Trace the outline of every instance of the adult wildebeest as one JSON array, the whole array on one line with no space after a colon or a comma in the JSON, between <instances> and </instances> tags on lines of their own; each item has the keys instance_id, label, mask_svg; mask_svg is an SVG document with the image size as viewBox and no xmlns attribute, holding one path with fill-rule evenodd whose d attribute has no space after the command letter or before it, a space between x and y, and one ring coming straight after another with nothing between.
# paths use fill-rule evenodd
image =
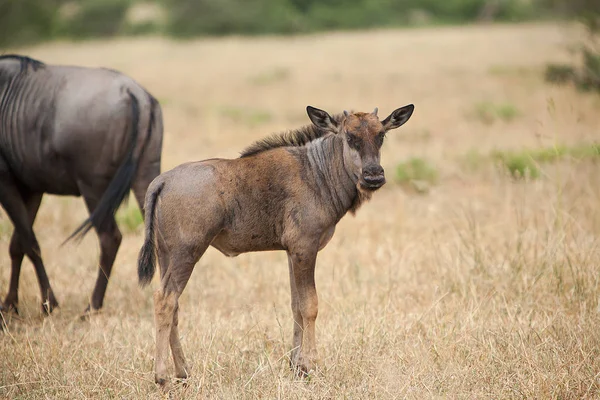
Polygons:
<instances>
[{"instance_id":1,"label":"adult wildebeest","mask_svg":"<svg viewBox=\"0 0 600 400\"><path fill-rule=\"evenodd\" d=\"M403 124L413 115L413 104L397 109L381 122L377 116L377 109L371 113L345 113L332 117L326 112L309 106L307 112L313 124L279 136L274 136L258 142L246 149L238 160L215 159L183 164L161 175L152 182L146 195L145 241L139 255L138 273L141 286L148 284L154 275L157 256L161 274L160 288L154 293L156 339L155 380L163 387L166 383L166 362L170 344L177 378L187 378L188 371L178 334L178 300L196 264L210 244L227 256L254 251L283 250L287 252L290 277L291 300L294 322L291 366L301 375L313 369L317 354L315 343L315 322L317 315L317 296L314 278L316 255L332 238L337 223L349 210L353 213L385 182L384 171L380 164L380 150L386 132Z\"/></svg>"},{"instance_id":2,"label":"adult wildebeest","mask_svg":"<svg viewBox=\"0 0 600 400\"><path fill-rule=\"evenodd\" d=\"M9 248L12 266L9 291L2 307L17 311L19 275L25 253L33 263L41 290L43 310L48 313L58 305L48 279L42 259L39 245L32 228L43 194L83 196L91 216L69 237L83 237L93 226L98 234L101 249L99 273L88 309L101 309L110 273L122 238L113 215L131 189L141 208L148 185L160 172L163 124L161 108L156 100L134 80L118 72L106 69L47 65L39 61L19 55L1 55L0 60L0 203L13 223L14 229Z\"/></svg>"}]
</instances>

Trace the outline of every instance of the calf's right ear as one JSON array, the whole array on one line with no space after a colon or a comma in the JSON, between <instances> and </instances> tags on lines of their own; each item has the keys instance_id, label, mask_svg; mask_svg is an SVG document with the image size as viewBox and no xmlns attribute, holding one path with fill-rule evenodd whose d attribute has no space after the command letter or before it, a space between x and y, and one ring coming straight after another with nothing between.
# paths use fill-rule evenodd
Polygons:
<instances>
[{"instance_id":1,"label":"calf's right ear","mask_svg":"<svg viewBox=\"0 0 600 400\"><path fill-rule=\"evenodd\" d=\"M338 133L339 127L339 123L334 120L326 111L311 106L307 106L307 113L310 119L314 125L324 130L329 131L333 133Z\"/></svg>"}]
</instances>

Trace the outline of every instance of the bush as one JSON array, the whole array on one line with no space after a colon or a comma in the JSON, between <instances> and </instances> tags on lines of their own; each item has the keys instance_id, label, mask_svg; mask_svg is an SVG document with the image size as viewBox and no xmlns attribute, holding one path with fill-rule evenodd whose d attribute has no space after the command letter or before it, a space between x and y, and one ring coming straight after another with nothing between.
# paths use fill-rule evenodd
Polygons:
<instances>
[{"instance_id":1,"label":"bush","mask_svg":"<svg viewBox=\"0 0 600 400\"><path fill-rule=\"evenodd\" d=\"M426 193L433 184L437 183L438 177L438 171L430 162L422 158L413 157L405 162L399 164L396 169L396 181L404 186L412 189L419 193Z\"/></svg>"},{"instance_id":2,"label":"bush","mask_svg":"<svg viewBox=\"0 0 600 400\"><path fill-rule=\"evenodd\" d=\"M473 113L473 117L486 124L491 124L498 120L509 122L519 116L520 114L516 106L509 102L499 103L494 103L487 101L476 103Z\"/></svg>"},{"instance_id":3,"label":"bush","mask_svg":"<svg viewBox=\"0 0 600 400\"><path fill-rule=\"evenodd\" d=\"M57 14L58 2L53 0L47 0L43 1L35 0L0 0L0 47L11 45L24 45L50 39L52 35L53 26Z\"/></svg>"},{"instance_id":4,"label":"bush","mask_svg":"<svg viewBox=\"0 0 600 400\"><path fill-rule=\"evenodd\" d=\"M480 20L492 21L521 20L542 16L549 0L328 0L0 0L0 44L21 44L50 39L54 36L77 38L106 37L126 34L163 33L176 37L193 37L201 35L256 34L287 34L335 29L357 29L444 23L461 23ZM152 20L132 24L126 20L128 9L139 5L159 8L165 19L160 21ZM60 12L64 9L69 9L65 14Z\"/></svg>"},{"instance_id":5,"label":"bush","mask_svg":"<svg viewBox=\"0 0 600 400\"><path fill-rule=\"evenodd\" d=\"M134 233L143 227L144 221L140 210L134 202L128 201L127 203L122 205L117 212L115 217L118 225L122 231L126 234L130 233Z\"/></svg>"},{"instance_id":6,"label":"bush","mask_svg":"<svg viewBox=\"0 0 600 400\"><path fill-rule=\"evenodd\" d=\"M574 16L583 23L587 31L587 38L579 47L579 57L581 57L582 67L578 68L567 65L561 65L551 64L546 67L545 78L548 82L562 84L569 82L573 82L579 90L586 91L592 90L600 92L600 1L596 0L558 0L556 6L564 12L571 16Z\"/></svg>"},{"instance_id":7,"label":"bush","mask_svg":"<svg viewBox=\"0 0 600 400\"><path fill-rule=\"evenodd\" d=\"M559 145L551 147L536 149L517 151L496 151L492 153L491 158L500 162L506 168L513 178L518 179L528 177L534 179L539 178L541 174L539 164L544 163L551 163L570 158L574 160L595 160L600 159L600 144L579 144L571 147L563 145Z\"/></svg>"},{"instance_id":8,"label":"bush","mask_svg":"<svg viewBox=\"0 0 600 400\"><path fill-rule=\"evenodd\" d=\"M68 37L78 39L84 38L105 37L110 37L121 33L127 11L130 5L130 0L84 0L74 4L73 15L61 18L56 24L55 33L59 36Z\"/></svg>"},{"instance_id":9,"label":"bush","mask_svg":"<svg viewBox=\"0 0 600 400\"><path fill-rule=\"evenodd\" d=\"M302 30L298 23L297 16L291 3L284 0L273 1L265 0L247 0L243 1L229 0L165 0L165 6L169 12L167 31L175 37L190 37L203 34L220 35L235 33L255 34L272 32L277 33L290 33Z\"/></svg>"},{"instance_id":10,"label":"bush","mask_svg":"<svg viewBox=\"0 0 600 400\"><path fill-rule=\"evenodd\" d=\"M534 161L529 155L525 154L513 154L509 156L502 159L502 161L507 169L511 176L516 179L520 179L527 178L536 179L540 177L540 170L537 165Z\"/></svg>"}]
</instances>

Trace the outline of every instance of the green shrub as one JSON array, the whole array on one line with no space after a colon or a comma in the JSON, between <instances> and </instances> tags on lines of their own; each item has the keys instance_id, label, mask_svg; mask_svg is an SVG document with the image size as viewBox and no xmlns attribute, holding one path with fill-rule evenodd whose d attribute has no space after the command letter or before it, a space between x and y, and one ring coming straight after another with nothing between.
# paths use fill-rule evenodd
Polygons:
<instances>
[{"instance_id":1,"label":"green shrub","mask_svg":"<svg viewBox=\"0 0 600 400\"><path fill-rule=\"evenodd\" d=\"M287 80L290 76L290 72L288 68L282 67L278 67L261 73L251 77L250 82L255 85L267 85L273 83Z\"/></svg>"},{"instance_id":2,"label":"green shrub","mask_svg":"<svg viewBox=\"0 0 600 400\"><path fill-rule=\"evenodd\" d=\"M545 80L551 83L562 84L566 83L575 79L576 75L574 67L568 65L556 64L547 64L545 71Z\"/></svg>"},{"instance_id":3,"label":"green shrub","mask_svg":"<svg viewBox=\"0 0 600 400\"><path fill-rule=\"evenodd\" d=\"M163 0L169 13L167 28L168 33L176 37L191 37L204 34L216 35L235 34L286 33L298 32L302 30L293 7L287 0L272 1L266 0Z\"/></svg>"},{"instance_id":4,"label":"green shrub","mask_svg":"<svg viewBox=\"0 0 600 400\"><path fill-rule=\"evenodd\" d=\"M483 155L478 151L474 149L470 149L460 160L461 164L469 171L473 171L477 170L487 161L487 157Z\"/></svg>"},{"instance_id":5,"label":"green shrub","mask_svg":"<svg viewBox=\"0 0 600 400\"><path fill-rule=\"evenodd\" d=\"M263 124L271 120L272 119L272 115L266 111L262 110L256 110L237 107L231 106L224 106L219 109L219 113L223 116L237 123L247 124L251 126L255 126Z\"/></svg>"},{"instance_id":6,"label":"green shrub","mask_svg":"<svg viewBox=\"0 0 600 400\"><path fill-rule=\"evenodd\" d=\"M504 102L506 103L495 103L487 101L483 101L476 104L472 113L472 116L476 119L486 124L491 124L499 120L506 122L510 122L521 114L513 103Z\"/></svg>"},{"instance_id":7,"label":"green shrub","mask_svg":"<svg viewBox=\"0 0 600 400\"><path fill-rule=\"evenodd\" d=\"M117 212L116 217L117 223L123 233L133 233L137 231L144 223L142 215L140 210L134 202L130 199L127 204L122 205Z\"/></svg>"},{"instance_id":8,"label":"green shrub","mask_svg":"<svg viewBox=\"0 0 600 400\"><path fill-rule=\"evenodd\" d=\"M53 27L57 14L58 6L58 2L54 0L48 0L44 1L36 0L0 0L0 48L9 45L24 45L51 39Z\"/></svg>"},{"instance_id":9,"label":"green shrub","mask_svg":"<svg viewBox=\"0 0 600 400\"><path fill-rule=\"evenodd\" d=\"M540 170L537 165L534 161L529 155L525 154L511 154L501 159L506 168L513 178L517 179L528 178L535 179L539 178L540 174Z\"/></svg>"},{"instance_id":10,"label":"green shrub","mask_svg":"<svg viewBox=\"0 0 600 400\"><path fill-rule=\"evenodd\" d=\"M581 67L576 67L569 65L564 65L550 64L546 66L545 77L546 81L559 84L572 83L581 91L595 91L600 92L600 1L596 0L550 0L559 10L569 16L577 18L585 27L587 31L587 37L581 41L577 51L578 55L581 59Z\"/></svg>"},{"instance_id":11,"label":"green shrub","mask_svg":"<svg viewBox=\"0 0 600 400\"><path fill-rule=\"evenodd\" d=\"M55 33L59 36L68 37L77 39L114 36L121 33L125 19L126 13L130 5L130 0L83 0L75 4L74 14L61 18L56 24Z\"/></svg>"},{"instance_id":12,"label":"green shrub","mask_svg":"<svg viewBox=\"0 0 600 400\"><path fill-rule=\"evenodd\" d=\"M428 191L431 185L437 183L438 177L438 171L430 162L423 158L413 157L406 161L399 164L396 168L396 181L402 185L407 186L420 193L423 193Z\"/></svg>"},{"instance_id":13,"label":"green shrub","mask_svg":"<svg viewBox=\"0 0 600 400\"><path fill-rule=\"evenodd\" d=\"M335 29L356 29L448 23L461 23L480 20L493 21L509 21L537 18L549 7L546 0L404 0L400 1L388 0L0 0L0 45L31 43L56 37L82 38L101 37L128 34L163 33L179 38L203 35L248 34L285 34L320 31ZM132 21L126 19L128 8L142 4L157 5L161 12L160 20ZM63 7L77 12L61 13Z\"/></svg>"}]
</instances>

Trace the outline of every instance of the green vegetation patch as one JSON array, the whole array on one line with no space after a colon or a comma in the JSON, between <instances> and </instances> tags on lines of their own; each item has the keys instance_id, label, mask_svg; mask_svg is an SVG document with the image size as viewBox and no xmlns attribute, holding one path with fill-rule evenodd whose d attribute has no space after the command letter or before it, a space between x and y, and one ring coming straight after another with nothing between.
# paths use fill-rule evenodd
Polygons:
<instances>
[{"instance_id":1,"label":"green vegetation patch","mask_svg":"<svg viewBox=\"0 0 600 400\"><path fill-rule=\"evenodd\" d=\"M594 91L600 93L600 3L596 0L555 0L561 7L566 17L576 17L585 29L586 35L579 42L574 52L580 60L567 64L549 64L546 66L545 77L546 81L555 84L560 84L573 83L578 90L583 91Z\"/></svg>"},{"instance_id":2,"label":"green vegetation patch","mask_svg":"<svg viewBox=\"0 0 600 400\"><path fill-rule=\"evenodd\" d=\"M121 206L116 215L117 223L120 229L124 233L135 233L142 227L144 223L142 215L140 210L134 202L130 200L125 205Z\"/></svg>"},{"instance_id":3,"label":"green vegetation patch","mask_svg":"<svg viewBox=\"0 0 600 400\"><path fill-rule=\"evenodd\" d=\"M290 34L325 31L448 24L458 24L477 21L514 21L538 18L552 7L544 1L506 0L491 2L487 0L445 0L433 1L411 0L395 1L385 0L135 0L1 0L0 5L0 46L28 44L60 38L76 39L147 34L165 34L172 37L185 38L209 35L237 35Z\"/></svg>"},{"instance_id":4,"label":"green vegetation patch","mask_svg":"<svg viewBox=\"0 0 600 400\"><path fill-rule=\"evenodd\" d=\"M396 181L402 185L410 188L418 193L424 193L428 192L431 186L437 183L438 179L439 173L436 167L426 159L417 157L413 157L406 161L399 164L396 168Z\"/></svg>"},{"instance_id":5,"label":"green vegetation patch","mask_svg":"<svg viewBox=\"0 0 600 400\"><path fill-rule=\"evenodd\" d=\"M290 76L290 69L283 67L279 67L266 71L265 71L249 78L250 82L255 85L266 85L283 81L287 80Z\"/></svg>"},{"instance_id":6,"label":"green vegetation patch","mask_svg":"<svg viewBox=\"0 0 600 400\"><path fill-rule=\"evenodd\" d=\"M255 126L263 124L272 120L272 116L269 112L262 110L255 110L232 106L224 106L219 109L219 114L238 123L247 124L251 126Z\"/></svg>"},{"instance_id":7,"label":"green vegetation patch","mask_svg":"<svg viewBox=\"0 0 600 400\"><path fill-rule=\"evenodd\" d=\"M540 164L545 163L552 163L567 159L579 160L592 159L600 159L600 144L580 144L572 146L560 145L550 147L535 149L529 149L517 151L501 151L497 150L491 153L490 157L494 160L500 162L514 178L530 178L535 179L541 176Z\"/></svg>"},{"instance_id":8,"label":"green vegetation patch","mask_svg":"<svg viewBox=\"0 0 600 400\"><path fill-rule=\"evenodd\" d=\"M507 102L496 103L488 101L483 101L476 104L471 114L473 118L485 124L492 124L498 121L509 122L522 115L514 104Z\"/></svg>"}]
</instances>

